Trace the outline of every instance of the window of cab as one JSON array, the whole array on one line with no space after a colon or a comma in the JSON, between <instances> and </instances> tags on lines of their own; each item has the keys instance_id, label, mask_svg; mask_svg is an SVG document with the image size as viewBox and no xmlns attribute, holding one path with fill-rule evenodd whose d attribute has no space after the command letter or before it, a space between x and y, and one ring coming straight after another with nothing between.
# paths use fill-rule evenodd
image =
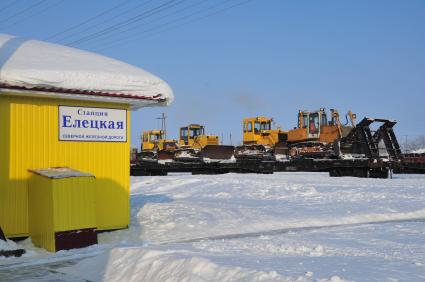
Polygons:
<instances>
[{"instance_id":1,"label":"window of cab","mask_svg":"<svg viewBox=\"0 0 425 282\"><path fill-rule=\"evenodd\" d=\"M181 136L183 137L187 137L188 135L188 129L189 128L185 127L181 129Z\"/></svg>"},{"instance_id":2,"label":"window of cab","mask_svg":"<svg viewBox=\"0 0 425 282\"><path fill-rule=\"evenodd\" d=\"M271 130L271 122L269 121L267 122L262 122L261 125L261 130Z\"/></svg>"},{"instance_id":3,"label":"window of cab","mask_svg":"<svg viewBox=\"0 0 425 282\"><path fill-rule=\"evenodd\" d=\"M190 131L190 137L194 137L202 135L204 135L204 128L202 127L198 128L191 128Z\"/></svg>"}]
</instances>

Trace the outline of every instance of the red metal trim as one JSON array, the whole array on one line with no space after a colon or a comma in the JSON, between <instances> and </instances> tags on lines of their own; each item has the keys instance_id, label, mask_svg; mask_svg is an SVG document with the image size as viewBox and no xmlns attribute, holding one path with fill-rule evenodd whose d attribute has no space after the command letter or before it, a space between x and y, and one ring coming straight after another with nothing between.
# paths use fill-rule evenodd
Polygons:
<instances>
[{"instance_id":1,"label":"red metal trim","mask_svg":"<svg viewBox=\"0 0 425 282\"><path fill-rule=\"evenodd\" d=\"M425 164L425 153L410 153L408 154L404 154L402 157L404 163L414 163Z\"/></svg>"},{"instance_id":2,"label":"red metal trim","mask_svg":"<svg viewBox=\"0 0 425 282\"><path fill-rule=\"evenodd\" d=\"M86 229L75 230L56 232L55 235L55 244L56 252L62 250L68 250L78 248L82 248L90 246L98 243L96 228L88 228Z\"/></svg>"},{"instance_id":3,"label":"red metal trim","mask_svg":"<svg viewBox=\"0 0 425 282\"><path fill-rule=\"evenodd\" d=\"M51 87L53 88L38 87L34 87L30 88L21 86L16 86L3 83L0 83L0 88L10 89L15 90L20 90L39 91L53 93L75 94L97 96L106 97L127 98L131 99L146 100L164 102L167 100L164 98L159 98L162 96L159 94L152 97L140 96L136 96L128 94L113 93L103 92L99 92L86 90L72 89L59 88Z\"/></svg>"}]
</instances>

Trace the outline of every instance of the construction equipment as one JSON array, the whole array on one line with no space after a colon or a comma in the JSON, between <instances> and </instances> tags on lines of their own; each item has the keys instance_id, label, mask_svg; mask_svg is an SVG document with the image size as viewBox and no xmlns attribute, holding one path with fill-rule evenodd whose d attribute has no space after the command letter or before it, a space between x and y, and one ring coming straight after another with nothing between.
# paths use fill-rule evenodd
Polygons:
<instances>
[{"instance_id":1,"label":"construction equipment","mask_svg":"<svg viewBox=\"0 0 425 282\"><path fill-rule=\"evenodd\" d=\"M279 142L285 141L285 132L279 128L275 129L272 129L272 125L273 119L262 116L251 118L245 118L243 121L243 145L262 145L270 147L274 147L275 144Z\"/></svg>"},{"instance_id":2,"label":"construction equipment","mask_svg":"<svg viewBox=\"0 0 425 282\"><path fill-rule=\"evenodd\" d=\"M317 111L306 111L300 110L298 114L298 127L288 131L288 141L293 143L298 142L312 141L316 141L324 143L329 143L333 142L337 138L341 138L343 134L343 130L347 132L352 129L349 127L345 127L341 124L338 111L334 109L330 109L331 115L331 119L332 120L328 121L326 110L323 108Z\"/></svg>"},{"instance_id":3,"label":"construction equipment","mask_svg":"<svg viewBox=\"0 0 425 282\"><path fill-rule=\"evenodd\" d=\"M187 126L180 127L179 142L179 149L175 151L174 159L182 161L197 161L201 159L206 160L218 160L229 159L233 156L234 148L233 146L225 145L220 145L218 136L214 135L205 135L205 126L198 124L190 124Z\"/></svg>"},{"instance_id":4,"label":"construction equipment","mask_svg":"<svg viewBox=\"0 0 425 282\"><path fill-rule=\"evenodd\" d=\"M243 145L236 147L235 156L238 159L269 159L273 158L274 151L278 144L282 144L287 141L287 133L280 128L273 129L272 126L273 119L262 116L247 118L243 119Z\"/></svg>"},{"instance_id":5,"label":"construction equipment","mask_svg":"<svg viewBox=\"0 0 425 282\"><path fill-rule=\"evenodd\" d=\"M190 172L194 174L203 173L223 173L230 172L245 173L249 172L262 173L272 173L276 171L312 171L329 172L330 176L348 176L386 178L391 175L392 170L401 167L402 154L393 129L397 121L382 119L365 118L356 124L356 115L349 111L346 116L346 122L342 124L338 110L332 109L328 113L322 108L316 111L298 111L298 126L286 132L279 127L273 127L273 119L262 116L243 119L243 145L236 147L219 145L219 136L211 135L206 135L204 126L197 124L192 124L180 128L179 148L173 151L175 154L173 158L174 162L151 162L133 166L131 171L132 175L165 175L169 172ZM235 161L220 161L230 159L234 153ZM214 159L221 159L217 162L210 160ZM380 126L374 126L377 122Z\"/></svg>"},{"instance_id":6,"label":"construction equipment","mask_svg":"<svg viewBox=\"0 0 425 282\"><path fill-rule=\"evenodd\" d=\"M346 124L342 125L338 111L334 109L330 109L330 119L328 120L327 112L323 107L317 111L304 111L300 110L298 114L298 126L295 128L287 132L287 141L289 149L289 153L291 157L301 157L305 156L312 157L330 157L333 153L332 145L334 141L345 137L356 125L356 115L349 111L346 116L347 120ZM351 125L349 125L349 118Z\"/></svg>"},{"instance_id":7,"label":"construction equipment","mask_svg":"<svg viewBox=\"0 0 425 282\"><path fill-rule=\"evenodd\" d=\"M346 136L353 126L355 126L355 116L350 110L347 115L347 125L350 118L352 126L342 125L338 111L334 109L330 110L331 119L328 121L326 110L322 108L317 111L298 111L298 126L292 130L284 131L280 128L272 129L272 125L273 119L262 116L251 118L245 118L243 121L243 146L236 147L236 158L254 158L258 159L263 158L269 159L273 156L280 160L286 160L290 157L292 158L305 156L312 157L321 157L334 154L331 145L336 139Z\"/></svg>"},{"instance_id":8,"label":"construction equipment","mask_svg":"<svg viewBox=\"0 0 425 282\"><path fill-rule=\"evenodd\" d=\"M176 140L166 139L165 132L164 130L150 130L148 131L144 131L142 137L142 158L149 159L172 159L174 156L174 151L178 149L178 144Z\"/></svg>"},{"instance_id":9,"label":"construction equipment","mask_svg":"<svg viewBox=\"0 0 425 282\"><path fill-rule=\"evenodd\" d=\"M392 127L397 123L393 120L368 118L366 117L361 121L344 137L334 142L334 149L335 153L339 159L364 160L368 161L368 166L357 171L362 173L362 177L370 177L385 178L389 177L394 169L398 170L401 166L402 155L399 144ZM334 167L329 171L331 176L344 176L353 174L353 167ZM372 123L382 123L376 130L371 129Z\"/></svg>"},{"instance_id":10,"label":"construction equipment","mask_svg":"<svg viewBox=\"0 0 425 282\"><path fill-rule=\"evenodd\" d=\"M204 126L197 124L191 124L180 128L179 140L167 139L166 137L165 124L165 115L157 119L162 119L162 130L154 130L144 131L142 137L141 160L146 161L171 160L182 162L193 162L217 160L228 160L232 158L234 151L234 146L220 145L218 136L214 135L206 135Z\"/></svg>"},{"instance_id":11,"label":"construction equipment","mask_svg":"<svg viewBox=\"0 0 425 282\"><path fill-rule=\"evenodd\" d=\"M166 116L162 112L161 117L155 118L161 121L161 130L154 130L144 131L142 135L142 150L141 155L142 159L147 160L160 160L173 159L174 153L178 148L178 144L177 140L167 139L166 132Z\"/></svg>"},{"instance_id":12,"label":"construction equipment","mask_svg":"<svg viewBox=\"0 0 425 282\"><path fill-rule=\"evenodd\" d=\"M284 131L280 128L272 129L273 119L261 116L253 118L245 118L243 121L243 146L237 147L236 152L238 158L269 158L272 154L276 158L286 160L290 157L298 157L307 155L321 157L333 152L328 144L332 144L333 141L347 135L352 127L341 124L338 111L334 109L330 110L331 118L328 122L326 110L323 108L317 111L298 111L298 126L292 130ZM347 119L350 118L351 124L355 124L355 115L350 111L347 115Z\"/></svg>"},{"instance_id":13,"label":"construction equipment","mask_svg":"<svg viewBox=\"0 0 425 282\"><path fill-rule=\"evenodd\" d=\"M384 119L365 118L360 122L345 136L336 143L335 149L338 155L344 154L356 158L360 157L360 158L364 157L373 159L384 158L394 162L398 162L401 160L402 156L399 144L395 135L393 128L397 121ZM382 123L376 131L372 131L370 127L374 122Z\"/></svg>"},{"instance_id":14,"label":"construction equipment","mask_svg":"<svg viewBox=\"0 0 425 282\"><path fill-rule=\"evenodd\" d=\"M219 145L219 140L218 136L214 135L205 135L205 127L201 125L197 124L190 124L187 126L181 127L180 130L179 145L182 147L188 147L199 150L203 148L208 145Z\"/></svg>"}]
</instances>

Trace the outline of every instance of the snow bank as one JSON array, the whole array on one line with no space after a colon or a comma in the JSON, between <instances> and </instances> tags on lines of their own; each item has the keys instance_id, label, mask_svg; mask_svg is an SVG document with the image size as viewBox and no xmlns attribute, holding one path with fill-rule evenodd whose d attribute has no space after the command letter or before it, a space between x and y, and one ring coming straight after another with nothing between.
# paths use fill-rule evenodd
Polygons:
<instances>
[{"instance_id":1,"label":"snow bank","mask_svg":"<svg viewBox=\"0 0 425 282\"><path fill-rule=\"evenodd\" d=\"M134 98L136 106L143 106L148 101L163 104L170 104L173 99L173 93L168 84L159 78L140 68L106 57L86 51L73 48L35 40L29 40L0 33L0 85L18 87L29 89L51 89L81 91L85 91L89 95L93 95L98 92L105 94L112 94L116 96L123 95L128 98Z\"/></svg>"},{"instance_id":2,"label":"snow bank","mask_svg":"<svg viewBox=\"0 0 425 282\"><path fill-rule=\"evenodd\" d=\"M6 242L2 240L0 240L0 250L6 250L4 251L10 250L14 250L18 249L17 245L12 241L9 240Z\"/></svg>"},{"instance_id":3,"label":"snow bank","mask_svg":"<svg viewBox=\"0 0 425 282\"><path fill-rule=\"evenodd\" d=\"M174 251L155 250L142 248L115 248L110 251L108 255L97 256L92 258L86 259L71 267L60 270L75 277L79 277L93 281L166 281L170 282L175 281L242 281L294 281L285 278L273 271L267 272L251 270L238 267L228 267L220 266L206 259ZM308 281L302 279L296 281Z\"/></svg>"},{"instance_id":4,"label":"snow bank","mask_svg":"<svg viewBox=\"0 0 425 282\"><path fill-rule=\"evenodd\" d=\"M425 148L421 148L423 149L418 149L411 152L412 153L420 154L425 153Z\"/></svg>"}]
</instances>

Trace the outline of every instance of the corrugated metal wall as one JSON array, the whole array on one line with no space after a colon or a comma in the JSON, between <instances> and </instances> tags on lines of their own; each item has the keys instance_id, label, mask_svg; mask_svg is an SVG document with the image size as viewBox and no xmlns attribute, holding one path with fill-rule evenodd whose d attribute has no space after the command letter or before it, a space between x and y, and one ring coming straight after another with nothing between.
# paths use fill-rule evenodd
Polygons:
<instances>
[{"instance_id":1,"label":"corrugated metal wall","mask_svg":"<svg viewBox=\"0 0 425 282\"><path fill-rule=\"evenodd\" d=\"M56 232L78 230L90 228L96 229L96 208L95 201L96 195L95 178L91 177L74 177L59 179L50 179L46 177L38 175L32 175L28 181L29 185L28 195L29 203L29 230L33 243L38 246L53 252L56 252L55 235Z\"/></svg>"},{"instance_id":2,"label":"corrugated metal wall","mask_svg":"<svg viewBox=\"0 0 425 282\"><path fill-rule=\"evenodd\" d=\"M28 236L27 180L30 175L27 169L67 166L84 172L88 172L96 176L96 192L98 228L102 230L123 228L129 225L129 144L130 114L127 112L127 142L123 143L101 142L78 142L58 141L58 105L117 108L122 108L123 106L103 103L48 99L41 99L1 95L0 100L0 124L1 128L0 149L0 224L8 236Z\"/></svg>"},{"instance_id":3,"label":"corrugated metal wall","mask_svg":"<svg viewBox=\"0 0 425 282\"><path fill-rule=\"evenodd\" d=\"M28 191L29 201L28 209L29 211L28 218L29 232L31 235L32 242L36 245L44 248L49 251L55 251L55 239L53 213L53 204L54 204L52 192L53 186L51 179L34 175L29 178L29 185L31 185L31 190Z\"/></svg>"},{"instance_id":4,"label":"corrugated metal wall","mask_svg":"<svg viewBox=\"0 0 425 282\"><path fill-rule=\"evenodd\" d=\"M54 232L63 231L76 230L90 228L96 228L97 224L95 210L96 195L95 194L95 179L90 177L72 177L53 181L53 203L54 225Z\"/></svg>"}]
</instances>

